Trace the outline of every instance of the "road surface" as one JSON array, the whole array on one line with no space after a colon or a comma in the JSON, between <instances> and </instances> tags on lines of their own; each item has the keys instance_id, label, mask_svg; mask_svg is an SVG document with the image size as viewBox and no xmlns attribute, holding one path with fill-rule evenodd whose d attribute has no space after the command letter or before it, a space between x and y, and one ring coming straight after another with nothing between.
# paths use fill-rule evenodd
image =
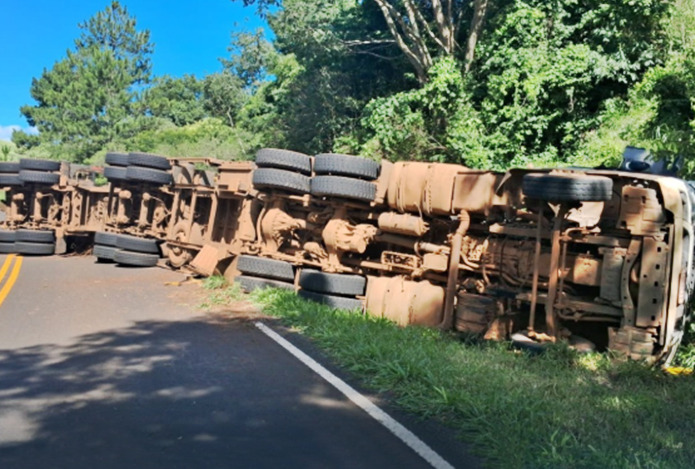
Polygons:
<instances>
[{"instance_id":1,"label":"road surface","mask_svg":"<svg viewBox=\"0 0 695 469\"><path fill-rule=\"evenodd\" d=\"M79 469L148 468L423 468L432 466L329 384L256 328L251 320L229 313L206 314L199 309L201 288L189 284L177 285L184 277L160 268L136 269L96 263L89 257L27 258L0 256L0 369L0 469L61 468ZM394 412L397 418L455 467L475 467L476 463L446 429ZM326 362L303 338L281 333L320 361Z\"/></svg>"}]
</instances>

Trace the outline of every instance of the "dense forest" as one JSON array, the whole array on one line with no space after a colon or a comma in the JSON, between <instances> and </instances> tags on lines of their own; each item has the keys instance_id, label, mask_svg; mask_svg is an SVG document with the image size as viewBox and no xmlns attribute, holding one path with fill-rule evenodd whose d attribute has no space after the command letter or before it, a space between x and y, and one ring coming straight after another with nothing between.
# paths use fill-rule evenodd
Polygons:
<instances>
[{"instance_id":1,"label":"dense forest","mask_svg":"<svg viewBox=\"0 0 695 469\"><path fill-rule=\"evenodd\" d=\"M38 136L15 131L12 144L2 149L5 157L27 155L99 164L107 150L147 151L174 156L205 156L229 159L250 158L258 147L281 147L312 154L331 151L381 158L454 162L477 168L504 169L511 166L587 165L616 164L626 144L646 147L659 156L686 158L686 175L695 174L695 0L238 0L266 19L273 33L269 40L264 31L233 31L228 56L220 58L220 71L204 77L153 76L150 32L139 28L125 6L115 1L80 25L81 33L65 57L27 85L35 102L20 108L28 123L39 130Z\"/></svg>"}]
</instances>

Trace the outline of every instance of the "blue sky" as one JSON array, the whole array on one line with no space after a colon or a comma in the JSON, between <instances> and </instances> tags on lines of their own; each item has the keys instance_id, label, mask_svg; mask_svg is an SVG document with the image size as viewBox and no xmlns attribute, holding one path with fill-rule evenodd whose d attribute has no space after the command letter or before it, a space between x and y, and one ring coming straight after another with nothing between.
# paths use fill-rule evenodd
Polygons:
<instances>
[{"instance_id":1,"label":"blue sky","mask_svg":"<svg viewBox=\"0 0 695 469\"><path fill-rule=\"evenodd\" d=\"M9 139L13 126L26 128L28 124L19 111L20 106L33 103L29 91L33 77L40 77L44 68L50 69L55 62L65 57L67 50L73 47L73 40L79 36L78 24L109 5L111 0L0 0L0 42L2 49L0 56L0 140ZM187 73L200 77L221 70L217 58L226 56L232 30L254 30L263 25L252 7L244 8L242 1L218 0L120 0L137 20L138 29L149 29L156 49L152 58L154 74L180 76Z\"/></svg>"}]
</instances>

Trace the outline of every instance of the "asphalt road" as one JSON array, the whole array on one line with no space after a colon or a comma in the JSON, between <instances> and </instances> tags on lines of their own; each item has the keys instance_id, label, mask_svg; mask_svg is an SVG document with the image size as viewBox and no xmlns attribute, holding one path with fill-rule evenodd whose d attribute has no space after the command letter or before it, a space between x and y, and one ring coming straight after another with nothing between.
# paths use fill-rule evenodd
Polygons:
<instances>
[{"instance_id":1,"label":"asphalt road","mask_svg":"<svg viewBox=\"0 0 695 469\"><path fill-rule=\"evenodd\" d=\"M56 468L88 469L133 468L417 468L430 467L424 460L315 373L258 330L251 321L232 312L209 314L200 312L200 287L193 285L172 285L184 277L162 269L133 269L95 263L92 257L52 258L24 258L19 270L10 262L0 281L0 302L3 288L8 293L0 306L0 469ZM476 463L446 429L396 412L395 416L455 467L476 467ZM319 353L302 339L270 325L323 363ZM13 269L19 273L13 286L7 288ZM0 256L0 266L8 259Z\"/></svg>"}]
</instances>

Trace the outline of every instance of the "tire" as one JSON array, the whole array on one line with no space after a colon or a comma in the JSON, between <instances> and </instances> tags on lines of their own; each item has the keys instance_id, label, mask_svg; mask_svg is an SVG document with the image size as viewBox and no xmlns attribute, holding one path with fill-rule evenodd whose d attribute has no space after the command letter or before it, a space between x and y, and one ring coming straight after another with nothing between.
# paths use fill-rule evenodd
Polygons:
<instances>
[{"instance_id":1,"label":"tire","mask_svg":"<svg viewBox=\"0 0 695 469\"><path fill-rule=\"evenodd\" d=\"M171 169L171 165L169 161L166 157L147 153L131 152L128 156L128 165L163 170L167 170Z\"/></svg>"},{"instance_id":2,"label":"tire","mask_svg":"<svg viewBox=\"0 0 695 469\"><path fill-rule=\"evenodd\" d=\"M98 245L114 247L116 246L116 241L119 236L118 234L106 232L96 232L94 236L94 245Z\"/></svg>"},{"instance_id":3,"label":"tire","mask_svg":"<svg viewBox=\"0 0 695 469\"><path fill-rule=\"evenodd\" d=\"M241 255L238 260L237 269L241 272L245 274L290 282L294 282L294 270L292 264L284 261L245 255Z\"/></svg>"},{"instance_id":4,"label":"tire","mask_svg":"<svg viewBox=\"0 0 695 469\"><path fill-rule=\"evenodd\" d=\"M18 162L0 162L0 173L6 174L11 173L18 173L20 169L20 166Z\"/></svg>"},{"instance_id":5,"label":"tire","mask_svg":"<svg viewBox=\"0 0 695 469\"><path fill-rule=\"evenodd\" d=\"M13 242L0 242L0 254L8 254L15 253L15 243Z\"/></svg>"},{"instance_id":6,"label":"tire","mask_svg":"<svg viewBox=\"0 0 695 469\"><path fill-rule=\"evenodd\" d=\"M54 231L42 230L36 230L20 229L16 231L16 241L19 242L37 243L46 244L54 244L56 239L55 236Z\"/></svg>"},{"instance_id":7,"label":"tire","mask_svg":"<svg viewBox=\"0 0 695 469\"><path fill-rule=\"evenodd\" d=\"M173 179L171 174L165 171L135 166L128 166L126 172L126 179L130 181L135 181L166 185L173 183Z\"/></svg>"},{"instance_id":8,"label":"tire","mask_svg":"<svg viewBox=\"0 0 695 469\"><path fill-rule=\"evenodd\" d=\"M0 230L0 242L7 242L11 243L15 241L16 239L16 231L8 230Z\"/></svg>"},{"instance_id":9,"label":"tire","mask_svg":"<svg viewBox=\"0 0 695 469\"><path fill-rule=\"evenodd\" d=\"M580 174L561 174L531 173L523 176L522 189L523 194L529 198L554 202L609 201L612 197L613 182L609 177Z\"/></svg>"},{"instance_id":10,"label":"tire","mask_svg":"<svg viewBox=\"0 0 695 469\"><path fill-rule=\"evenodd\" d=\"M315 157L314 164L314 170L317 175L332 175L356 177L362 179L373 180L377 178L380 170L380 164L372 160L358 156L328 153L326 154L320 154Z\"/></svg>"},{"instance_id":11,"label":"tire","mask_svg":"<svg viewBox=\"0 0 695 469\"><path fill-rule=\"evenodd\" d=\"M262 278L241 275L235 278L233 283L238 283L244 291L249 292L253 291L257 289L274 288L290 290L294 291L294 286L292 283Z\"/></svg>"},{"instance_id":12,"label":"tire","mask_svg":"<svg viewBox=\"0 0 695 469\"><path fill-rule=\"evenodd\" d=\"M118 249L133 252L159 255L159 248L156 240L121 234L117 236L115 245Z\"/></svg>"},{"instance_id":13,"label":"tire","mask_svg":"<svg viewBox=\"0 0 695 469\"><path fill-rule=\"evenodd\" d=\"M355 296L364 294L366 283L366 279L358 275L330 274L315 270L303 270L300 275L299 284L303 289L321 293L331 293L339 295Z\"/></svg>"},{"instance_id":14,"label":"tire","mask_svg":"<svg viewBox=\"0 0 695 469\"><path fill-rule=\"evenodd\" d=\"M50 160L34 159L23 158L19 160L20 170L28 170L48 172L53 171L59 171L61 164L59 161Z\"/></svg>"},{"instance_id":15,"label":"tire","mask_svg":"<svg viewBox=\"0 0 695 469\"><path fill-rule=\"evenodd\" d=\"M117 247L95 244L93 250L93 255L99 260L103 260L114 261L115 255L117 251Z\"/></svg>"},{"instance_id":16,"label":"tire","mask_svg":"<svg viewBox=\"0 0 695 469\"><path fill-rule=\"evenodd\" d=\"M114 253L114 261L121 265L143 267L152 267L157 265L159 259L159 255L127 251L119 249Z\"/></svg>"},{"instance_id":17,"label":"tire","mask_svg":"<svg viewBox=\"0 0 695 469\"><path fill-rule=\"evenodd\" d=\"M311 179L307 176L302 175L294 172L270 168L260 168L253 171L252 181L255 188L262 189L279 189L294 193L305 194L309 193L311 189Z\"/></svg>"},{"instance_id":18,"label":"tire","mask_svg":"<svg viewBox=\"0 0 695 469\"><path fill-rule=\"evenodd\" d=\"M19 186L23 185L23 182L17 174L2 173L4 174L0 174L0 186Z\"/></svg>"},{"instance_id":19,"label":"tire","mask_svg":"<svg viewBox=\"0 0 695 469\"><path fill-rule=\"evenodd\" d=\"M123 181L127 180L126 172L127 173L126 168L122 167L113 166L111 167L105 167L103 173L104 177L110 181Z\"/></svg>"},{"instance_id":20,"label":"tire","mask_svg":"<svg viewBox=\"0 0 695 469\"><path fill-rule=\"evenodd\" d=\"M105 160L106 164L119 167L124 167L128 166L129 162L129 154L127 153L114 152L110 152L106 154Z\"/></svg>"},{"instance_id":21,"label":"tire","mask_svg":"<svg viewBox=\"0 0 695 469\"><path fill-rule=\"evenodd\" d=\"M305 299L326 305L333 308L352 311L357 309L362 310L363 308L363 303L359 299L327 295L312 292L305 290L300 290L298 293L299 296Z\"/></svg>"},{"instance_id":22,"label":"tire","mask_svg":"<svg viewBox=\"0 0 695 469\"><path fill-rule=\"evenodd\" d=\"M337 176L316 176L311 181L311 191L312 195L321 196L334 196L368 202L373 202L376 196L376 185L370 182L357 179Z\"/></svg>"},{"instance_id":23,"label":"tire","mask_svg":"<svg viewBox=\"0 0 695 469\"><path fill-rule=\"evenodd\" d=\"M255 162L258 167L267 168L276 168L294 171L307 175L311 175L311 157L302 153L285 150L267 148L269 149L262 149L257 152Z\"/></svg>"},{"instance_id":24,"label":"tire","mask_svg":"<svg viewBox=\"0 0 695 469\"><path fill-rule=\"evenodd\" d=\"M24 183L34 183L39 184L54 185L59 183L60 177L58 174L47 172L35 170L26 170L22 169L19 173L19 179Z\"/></svg>"},{"instance_id":25,"label":"tire","mask_svg":"<svg viewBox=\"0 0 695 469\"><path fill-rule=\"evenodd\" d=\"M55 244L51 243L22 242L18 241L14 245L16 253L27 255L53 255L55 252Z\"/></svg>"}]
</instances>

